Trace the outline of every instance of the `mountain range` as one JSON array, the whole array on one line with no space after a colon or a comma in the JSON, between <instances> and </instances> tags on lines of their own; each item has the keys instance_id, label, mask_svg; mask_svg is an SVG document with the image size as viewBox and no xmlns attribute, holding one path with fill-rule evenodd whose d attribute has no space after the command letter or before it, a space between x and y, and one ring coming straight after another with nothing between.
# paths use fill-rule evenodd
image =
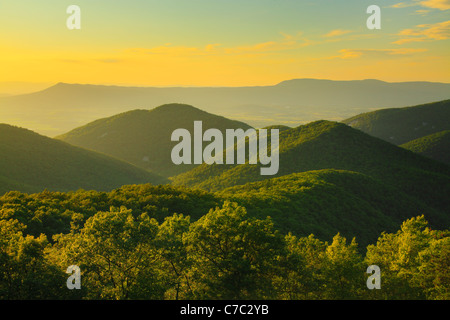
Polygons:
<instances>
[{"instance_id":1,"label":"mountain range","mask_svg":"<svg viewBox=\"0 0 450 320\"><path fill-rule=\"evenodd\" d=\"M444 100L449 98L450 84L426 82L404 82L392 83L376 80L339 81L315 79L293 79L269 86L237 87L128 87L59 83L44 90L32 93L4 97L0 97L0 118L3 122L24 127L51 137L59 135L98 119L112 116L135 109L152 109L160 105L170 103L181 103L193 105L205 111L247 123L254 127L263 127L275 124L296 126L323 119L340 121L361 113L386 108L392 108Z\"/></svg>"},{"instance_id":2,"label":"mountain range","mask_svg":"<svg viewBox=\"0 0 450 320\"><path fill-rule=\"evenodd\" d=\"M441 208L449 208L450 202L447 195L450 191L450 168L446 165L414 153L364 133L341 123L322 120L280 132L279 153L280 170L276 176L281 176L314 170L331 169L346 170L362 173L396 188L400 191L423 201L433 207ZM260 175L259 165L209 165L203 164L198 167L174 177L171 183L213 191L219 191L229 187L267 179L269 177Z\"/></svg>"},{"instance_id":3,"label":"mountain range","mask_svg":"<svg viewBox=\"0 0 450 320\"><path fill-rule=\"evenodd\" d=\"M401 108L391 108L360 114L342 121L344 123L371 135L405 148L433 159L449 164L450 145L447 131L450 130L450 100L446 100L437 102Z\"/></svg>"},{"instance_id":4,"label":"mountain range","mask_svg":"<svg viewBox=\"0 0 450 320\"><path fill-rule=\"evenodd\" d=\"M63 192L81 189L102 191L117 190L124 185L171 184L171 190L182 200L185 190L199 191L200 199L231 200L244 206L252 216L263 218L271 216L278 230L304 236L312 233L327 241L339 231L347 237L355 237L364 245L373 242L381 231L395 231L401 222L410 217L424 214L432 227L447 228L450 224L450 183L450 168L448 164L450 99L436 102L401 108L387 108L357 115L341 121L318 120L295 126L274 122L265 128L280 130L280 168L276 176L260 176L260 165L174 165L170 159L171 150L178 142L171 142L171 134L175 129L184 128L193 133L193 121L202 120L204 129L252 129L252 125L209 112L187 104L171 103L148 109L133 109L89 122L55 137L50 138L26 129L4 124L0 125L0 194L13 190L30 193L46 190ZM80 93L86 88L92 90L92 96L80 96L78 101L101 100L96 86L80 87ZM70 85L60 85L53 89L69 101L74 87ZM152 189L170 204L173 196L162 189ZM296 81L281 83L277 90L288 90L299 85ZM180 199L171 212L186 212ZM160 208L159 217L163 218L165 208ZM107 94L111 87L100 87ZM371 81L358 83L362 87ZM81 112L83 108L73 110Z\"/></svg>"}]
</instances>

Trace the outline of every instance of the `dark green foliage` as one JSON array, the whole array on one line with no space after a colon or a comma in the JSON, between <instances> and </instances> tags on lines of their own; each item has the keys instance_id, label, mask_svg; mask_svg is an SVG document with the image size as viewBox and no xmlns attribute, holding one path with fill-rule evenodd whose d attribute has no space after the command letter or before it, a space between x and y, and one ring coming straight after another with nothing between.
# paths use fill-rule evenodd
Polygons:
<instances>
[{"instance_id":1,"label":"dark green foliage","mask_svg":"<svg viewBox=\"0 0 450 320\"><path fill-rule=\"evenodd\" d=\"M401 147L422 155L444 163L450 166L450 130L443 131L428 135L408 142L404 144L400 145Z\"/></svg>"},{"instance_id":2,"label":"dark green foliage","mask_svg":"<svg viewBox=\"0 0 450 320\"><path fill-rule=\"evenodd\" d=\"M51 257L47 254L46 250L49 246L46 236L42 235L36 238L32 236L25 236L22 232L24 226L19 224L17 220L9 219L8 220L0 219L0 300L12 300L17 299L21 300L38 299L69 299L78 298L77 293L71 292L66 288L65 283L66 276L63 270L62 270L51 261Z\"/></svg>"},{"instance_id":3,"label":"dark green foliage","mask_svg":"<svg viewBox=\"0 0 450 320\"><path fill-rule=\"evenodd\" d=\"M371 292L370 297L376 299L431 299L446 300L450 299L450 272L449 268L450 252L449 230L434 230L428 226L428 221L422 216L418 216L403 222L399 230L394 233L383 233L375 244L367 246L366 263L378 265L383 271L383 290L378 290Z\"/></svg>"},{"instance_id":4,"label":"dark green foliage","mask_svg":"<svg viewBox=\"0 0 450 320\"><path fill-rule=\"evenodd\" d=\"M296 128L272 126L280 130L280 170L277 176L261 176L259 165L202 165L173 179L175 185L133 184L124 186L123 176L145 179L158 177L120 161L16 128L0 125L0 150L5 155L0 160L0 188L33 192L44 176L47 190L32 194L11 191L0 197L0 299L344 299L449 299L449 219L450 170L448 166L368 135L341 123L319 121ZM122 123L122 129L133 132L134 126L144 128L148 125L146 115L162 113L179 125L176 115L185 120L194 114L206 115L197 109L180 105L168 105L149 111L136 111L110 118L113 123ZM367 265L380 265L382 272L382 290L368 290L365 282ZM67 290L65 268L74 264L80 266L82 273L82 290ZM61 191L83 188L83 183L95 183L99 191ZM90 134L98 135L95 122L81 129ZM132 154L126 141L117 136L120 147ZM443 137L438 136L412 145L419 147ZM98 121L104 129L108 121L104 119ZM217 120L212 127L223 124L223 118ZM57 184L69 181L69 185Z\"/></svg>"},{"instance_id":5,"label":"dark green foliage","mask_svg":"<svg viewBox=\"0 0 450 320\"><path fill-rule=\"evenodd\" d=\"M450 201L448 195L450 191L450 167L413 153L340 123L327 121L319 121L280 132L280 169L277 176L281 176L313 170L334 169L352 171L361 173L390 187L393 193L404 194L440 213L429 218L435 223L449 225ZM272 176L260 176L260 165L208 165L204 164L173 179L174 184L214 191L219 191L229 187L272 178ZM323 203L319 201L324 207L328 207Z\"/></svg>"},{"instance_id":6,"label":"dark green foliage","mask_svg":"<svg viewBox=\"0 0 450 320\"><path fill-rule=\"evenodd\" d=\"M53 248L54 258L61 266L78 265L83 271L83 285L88 288L85 298L92 299L109 299L116 300L145 298L150 299L162 299L164 292L163 288L159 285L154 246L153 242L158 232L158 223L145 214L134 217L131 212L123 207L119 209L113 207L109 212L100 212L88 219L80 232L73 231L69 234L54 237L57 243ZM55 253L59 252L58 258Z\"/></svg>"},{"instance_id":7,"label":"dark green foliage","mask_svg":"<svg viewBox=\"0 0 450 320\"><path fill-rule=\"evenodd\" d=\"M400 145L405 143L431 134L450 129L450 100L440 101L416 106L401 108L397 108L383 109L355 116L343 121L344 123L369 134L397 145Z\"/></svg>"},{"instance_id":8,"label":"dark green foliage","mask_svg":"<svg viewBox=\"0 0 450 320\"><path fill-rule=\"evenodd\" d=\"M247 217L246 209L233 203L225 202L222 208L216 208L191 225L189 231L184 238L187 250L191 252L192 270L189 276L195 284L192 289L193 298L208 299L260 299L273 297L273 290L271 280L274 274L277 257L283 254L283 239L278 233L274 231L272 222L268 219L261 220Z\"/></svg>"},{"instance_id":9,"label":"dark green foliage","mask_svg":"<svg viewBox=\"0 0 450 320\"><path fill-rule=\"evenodd\" d=\"M93 216L98 212L108 211L112 207L125 207L132 210L133 214L137 216L144 213L161 222L168 216L178 213L190 216L194 219L198 219L211 208L221 203L218 197L200 190L190 190L180 187L174 187L167 185L154 186L149 184L124 186L109 192L89 191L79 190L75 192L44 192L30 195L17 192L10 192L0 197L0 219L16 219L26 226L25 232L30 235L37 236L44 234L50 237L59 233L68 233L71 227L82 226L87 219Z\"/></svg>"},{"instance_id":10,"label":"dark green foliage","mask_svg":"<svg viewBox=\"0 0 450 320\"><path fill-rule=\"evenodd\" d=\"M134 110L108 118L98 120L64 134L57 138L72 144L107 154L117 158L122 159L139 167L150 170L163 176L168 177L192 169L196 165L173 165L171 158L171 151L178 142L171 142L172 131L181 128L187 129L193 138L193 131L194 121L203 121L203 131L215 127L223 132L227 129L234 129L241 128L245 130L251 128L247 124L211 114L188 105L178 104L170 104L161 106L151 110Z\"/></svg>"},{"instance_id":11,"label":"dark green foliage","mask_svg":"<svg viewBox=\"0 0 450 320\"><path fill-rule=\"evenodd\" d=\"M264 219L268 216L272 217L276 229L286 233L291 232L297 236L306 236L312 233L324 241L330 241L337 232L348 238L355 238L364 246L373 242L381 231L392 231L405 219L424 213L435 228L448 226L447 215L391 187L360 173L335 170L323 170L293 174L226 189L220 193L214 194L201 190L167 185L155 186L149 184L125 186L110 192L82 191L64 193L58 192L45 192L29 195L17 192L10 192L0 198L0 219L16 219L26 226L25 233L38 237L42 233L50 237L58 233L68 233L71 227L81 227L87 219L99 212L106 212L112 207L130 209L135 217L144 213L162 223L165 218L176 213L189 216L193 222L200 218L209 210L228 200L234 201L245 207L251 217Z\"/></svg>"},{"instance_id":12,"label":"dark green foliage","mask_svg":"<svg viewBox=\"0 0 450 320\"><path fill-rule=\"evenodd\" d=\"M249 214L262 219L268 216L272 217L277 229L285 233L290 232L301 236L316 235L319 239L329 241L338 233L350 239L354 237L363 247L374 242L380 233L384 231L392 232L406 219L422 214L434 223L433 227L443 227L448 226L448 217L446 213L437 211L430 208L423 203L391 187L360 173L335 170L321 170L292 174L277 178L247 184L226 189L219 194L224 197L240 204L247 208Z\"/></svg>"},{"instance_id":13,"label":"dark green foliage","mask_svg":"<svg viewBox=\"0 0 450 320\"><path fill-rule=\"evenodd\" d=\"M165 183L165 179L157 175L105 155L79 148L60 141L42 136L28 130L1 124L0 129L0 194L13 190L28 192L39 192L45 189L59 191L65 191L81 189L91 189L108 191L126 184L153 183Z\"/></svg>"},{"instance_id":14,"label":"dark green foliage","mask_svg":"<svg viewBox=\"0 0 450 320\"><path fill-rule=\"evenodd\" d=\"M244 207L227 201L221 206L212 208L195 222L182 215L175 214L167 217L160 223L145 213L139 214L124 207L97 212L82 223L73 223L69 232L53 236L53 241L49 242L46 236L33 237L22 233L23 227L16 220L6 217L0 220L0 299L303 299L449 299L448 262L449 244L449 231L431 230L423 216L406 220L395 234L382 233L375 245L368 245L367 255L362 254L355 239L349 241L338 232L330 242L317 239L314 235L299 237L289 234L283 236L274 226L270 218L259 219L249 215ZM366 267L371 264L379 265L382 271L382 289L374 291L366 289ZM65 286L68 275L64 274L67 267L75 264L81 268L81 290L68 290Z\"/></svg>"}]
</instances>

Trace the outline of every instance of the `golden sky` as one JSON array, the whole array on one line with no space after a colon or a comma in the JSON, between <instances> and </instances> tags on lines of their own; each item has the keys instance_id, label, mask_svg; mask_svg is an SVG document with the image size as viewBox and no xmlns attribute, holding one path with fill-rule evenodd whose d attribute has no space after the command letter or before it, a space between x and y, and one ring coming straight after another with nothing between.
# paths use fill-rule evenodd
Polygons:
<instances>
[{"instance_id":1,"label":"golden sky","mask_svg":"<svg viewBox=\"0 0 450 320\"><path fill-rule=\"evenodd\" d=\"M97 1L79 0L72 1L50 0L34 1L28 0L14 1L0 1L0 82L53 83L57 82L157 86L237 86L270 85L293 78L315 78L339 80L376 79L387 81L427 81L450 82L450 0L365 1L361 0L338 1L328 0L299 1L295 0L165 0ZM66 25L67 7L75 3L81 8L81 30L69 30ZM381 30L370 30L366 27L367 7L376 3L381 9Z\"/></svg>"}]
</instances>

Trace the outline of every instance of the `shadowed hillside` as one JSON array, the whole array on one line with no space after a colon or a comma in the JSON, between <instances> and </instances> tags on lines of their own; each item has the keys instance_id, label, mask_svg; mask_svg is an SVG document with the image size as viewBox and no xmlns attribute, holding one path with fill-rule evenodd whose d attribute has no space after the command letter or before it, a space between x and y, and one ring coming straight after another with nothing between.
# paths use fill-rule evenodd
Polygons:
<instances>
[{"instance_id":1,"label":"shadowed hillside","mask_svg":"<svg viewBox=\"0 0 450 320\"><path fill-rule=\"evenodd\" d=\"M0 194L13 190L28 192L38 192L46 189L50 190L63 191L82 189L109 190L128 184L151 183L157 184L167 182L164 178L108 156L73 146L61 141L45 137L28 130L7 125L0 123Z\"/></svg>"},{"instance_id":2,"label":"shadowed hillside","mask_svg":"<svg viewBox=\"0 0 450 320\"><path fill-rule=\"evenodd\" d=\"M384 109L358 115L343 121L342 122L371 135L382 139L392 143L398 145L435 133L445 130L450 130L450 99L442 101L409 107L401 108Z\"/></svg>"},{"instance_id":3,"label":"shadowed hillside","mask_svg":"<svg viewBox=\"0 0 450 320\"><path fill-rule=\"evenodd\" d=\"M362 173L393 187L406 194L422 201L431 207L444 212L448 212L450 205L448 197L450 190L450 167L444 164L426 158L366 134L341 123L325 121L319 121L280 132L280 169L277 176L313 170L330 169L348 170ZM204 164L194 169L178 176L173 179L173 184L201 188L207 190L218 191L230 187L271 178L271 176L260 176L260 165L208 165Z\"/></svg>"},{"instance_id":4,"label":"shadowed hillside","mask_svg":"<svg viewBox=\"0 0 450 320\"><path fill-rule=\"evenodd\" d=\"M234 129L241 128L245 130L251 127L247 124L211 114L188 105L178 104L170 104L161 106L151 110L134 110L108 118L98 120L64 134L56 138L71 144L104 153L126 161L143 168L167 177L192 169L196 165L183 165L177 166L172 163L171 156L171 150L179 142L171 142L171 136L173 131L180 128L188 129L193 137L193 129L194 121L199 120L203 121L203 131L213 127L223 132L227 129Z\"/></svg>"},{"instance_id":5,"label":"shadowed hillside","mask_svg":"<svg viewBox=\"0 0 450 320\"><path fill-rule=\"evenodd\" d=\"M450 130L446 130L436 133L432 134L413 140L401 145L401 147L422 155L444 163L450 166Z\"/></svg>"},{"instance_id":6,"label":"shadowed hillside","mask_svg":"<svg viewBox=\"0 0 450 320\"><path fill-rule=\"evenodd\" d=\"M384 231L393 232L403 220L422 214L435 223L436 227L446 226L450 221L445 212L440 212L430 208L422 202L409 196L390 186L363 174L349 171L328 169L323 170L295 173L276 178L246 184L225 189L219 194L248 208L249 213L260 218L272 217L278 229L284 232L292 232L297 235L306 236L313 234L327 241L331 241L333 236L339 232L344 236L350 239L356 237L358 243L364 247L370 243L374 243L379 234Z\"/></svg>"}]
</instances>

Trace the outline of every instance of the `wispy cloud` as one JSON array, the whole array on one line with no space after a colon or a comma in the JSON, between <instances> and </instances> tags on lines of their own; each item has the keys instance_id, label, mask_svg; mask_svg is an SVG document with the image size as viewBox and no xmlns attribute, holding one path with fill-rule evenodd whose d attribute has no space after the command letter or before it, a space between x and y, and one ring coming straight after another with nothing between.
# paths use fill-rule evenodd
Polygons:
<instances>
[{"instance_id":1,"label":"wispy cloud","mask_svg":"<svg viewBox=\"0 0 450 320\"><path fill-rule=\"evenodd\" d=\"M420 48L421 49L405 48L399 48L395 49L343 49L339 51L339 55L332 57L335 58L346 59L350 59L359 58L363 56L381 56L390 55L388 56L410 55L414 54L428 51L428 49Z\"/></svg>"},{"instance_id":2,"label":"wispy cloud","mask_svg":"<svg viewBox=\"0 0 450 320\"><path fill-rule=\"evenodd\" d=\"M399 3L398 3L388 6L390 8L404 8L408 7L417 6L418 4L414 2L401 2Z\"/></svg>"},{"instance_id":3,"label":"wispy cloud","mask_svg":"<svg viewBox=\"0 0 450 320\"><path fill-rule=\"evenodd\" d=\"M336 30L331 30L331 31L324 35L322 36L328 38L341 36L347 34L351 33L353 31L349 30L335 29Z\"/></svg>"},{"instance_id":4,"label":"wispy cloud","mask_svg":"<svg viewBox=\"0 0 450 320\"><path fill-rule=\"evenodd\" d=\"M420 1L420 5L430 8L435 8L441 10L446 10L450 9L450 0L426 0L424 1Z\"/></svg>"},{"instance_id":5,"label":"wispy cloud","mask_svg":"<svg viewBox=\"0 0 450 320\"><path fill-rule=\"evenodd\" d=\"M95 61L105 63L118 63L122 61L123 60L111 58L103 58L101 59L95 59Z\"/></svg>"},{"instance_id":6,"label":"wispy cloud","mask_svg":"<svg viewBox=\"0 0 450 320\"><path fill-rule=\"evenodd\" d=\"M424 9L420 9L415 11L416 14L424 16L428 14L431 10Z\"/></svg>"},{"instance_id":7,"label":"wispy cloud","mask_svg":"<svg viewBox=\"0 0 450 320\"><path fill-rule=\"evenodd\" d=\"M401 44L413 42L418 42L440 40L445 40L450 38L450 20L446 21L434 24L429 24L417 25L415 28L405 29L401 31L397 34L400 38L400 39L392 43Z\"/></svg>"},{"instance_id":8,"label":"wispy cloud","mask_svg":"<svg viewBox=\"0 0 450 320\"><path fill-rule=\"evenodd\" d=\"M411 0L413 1L405 2L401 2L388 6L390 8L404 8L416 6L421 6L423 7L437 9L442 10L446 10L450 9L450 0Z\"/></svg>"},{"instance_id":9,"label":"wispy cloud","mask_svg":"<svg viewBox=\"0 0 450 320\"><path fill-rule=\"evenodd\" d=\"M127 50L132 53L168 55L186 56L219 55L261 54L284 51L296 49L311 45L313 42L308 39L300 32L298 34L292 35L282 33L281 39L247 45L230 47L226 47L218 43L212 44L208 44L202 47L197 47L175 46L168 44L161 46L150 48L134 48Z\"/></svg>"}]
</instances>

